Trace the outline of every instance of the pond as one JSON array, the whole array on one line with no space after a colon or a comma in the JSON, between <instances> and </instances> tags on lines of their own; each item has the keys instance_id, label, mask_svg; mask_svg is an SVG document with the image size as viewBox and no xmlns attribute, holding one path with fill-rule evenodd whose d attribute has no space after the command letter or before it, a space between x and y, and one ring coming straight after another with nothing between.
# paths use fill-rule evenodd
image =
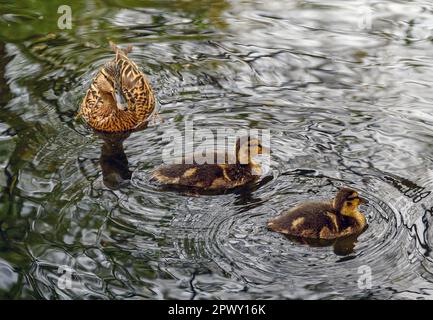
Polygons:
<instances>
[{"instance_id":1,"label":"pond","mask_svg":"<svg viewBox=\"0 0 433 320\"><path fill-rule=\"evenodd\" d=\"M1 1L0 12L0 299L405 299L430 299L433 292L433 171L433 89L433 5L427 1L221 0L168 1L101 0L76 1L71 7L71 28L60 28L58 10L64 1ZM184 131L191 122L196 130L224 128L270 130L271 161L264 176L251 188L217 195L199 195L159 189L149 181L150 172L162 163L163 137L170 130ZM74 116L97 70L114 56L107 43L111 40L121 46L134 45L130 57L146 74L155 92L161 120L110 144ZM267 229L266 222L294 205L310 199L330 199L341 186L351 186L370 201L363 207L369 226L356 242L337 250L331 246L315 247L297 243Z\"/></svg>"}]
</instances>

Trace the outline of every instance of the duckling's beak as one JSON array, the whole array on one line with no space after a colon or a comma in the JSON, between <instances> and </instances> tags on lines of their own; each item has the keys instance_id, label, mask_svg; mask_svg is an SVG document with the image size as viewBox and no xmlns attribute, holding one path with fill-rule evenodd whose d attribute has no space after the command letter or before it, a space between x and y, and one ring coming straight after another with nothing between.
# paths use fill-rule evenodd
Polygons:
<instances>
[{"instance_id":1,"label":"duckling's beak","mask_svg":"<svg viewBox=\"0 0 433 320\"><path fill-rule=\"evenodd\" d=\"M261 154L270 154L270 148L262 146L261 149Z\"/></svg>"},{"instance_id":2,"label":"duckling's beak","mask_svg":"<svg viewBox=\"0 0 433 320\"><path fill-rule=\"evenodd\" d=\"M369 203L367 199L360 197L358 197L359 201L359 204L368 204Z\"/></svg>"}]
</instances>

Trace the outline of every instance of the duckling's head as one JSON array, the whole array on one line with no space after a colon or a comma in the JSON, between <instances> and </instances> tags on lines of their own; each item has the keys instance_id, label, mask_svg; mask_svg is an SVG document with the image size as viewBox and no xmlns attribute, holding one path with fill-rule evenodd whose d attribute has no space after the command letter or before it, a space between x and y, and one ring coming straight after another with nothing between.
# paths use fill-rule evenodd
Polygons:
<instances>
[{"instance_id":1,"label":"duckling's head","mask_svg":"<svg viewBox=\"0 0 433 320\"><path fill-rule=\"evenodd\" d=\"M252 164L252 158L264 152L264 149L259 139L248 136L244 136L237 139L236 146L236 158L238 163L243 164Z\"/></svg>"},{"instance_id":2,"label":"duckling's head","mask_svg":"<svg viewBox=\"0 0 433 320\"><path fill-rule=\"evenodd\" d=\"M358 192L352 189L345 187L340 189L335 198L333 204L335 210L343 215L353 217L359 215L358 208L359 205L368 202L363 198L358 195Z\"/></svg>"}]
</instances>

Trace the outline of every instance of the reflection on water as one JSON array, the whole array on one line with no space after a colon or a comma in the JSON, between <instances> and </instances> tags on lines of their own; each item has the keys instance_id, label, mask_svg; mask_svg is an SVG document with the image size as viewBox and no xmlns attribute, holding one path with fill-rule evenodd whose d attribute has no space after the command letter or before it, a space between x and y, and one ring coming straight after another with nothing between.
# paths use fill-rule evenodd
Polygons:
<instances>
[{"instance_id":1,"label":"reflection on water","mask_svg":"<svg viewBox=\"0 0 433 320\"><path fill-rule=\"evenodd\" d=\"M321 247L332 246L333 250L336 255L345 256L349 255L354 252L355 246L358 240L359 234L354 234L349 236L344 237L330 240L331 239L314 239L294 237L289 235L284 235L287 239L297 243L302 244L308 245L314 247Z\"/></svg>"},{"instance_id":2,"label":"reflection on water","mask_svg":"<svg viewBox=\"0 0 433 320\"><path fill-rule=\"evenodd\" d=\"M132 176L132 172L129 168L128 156L125 153L123 142L133 133L131 132L111 133L106 133L94 131L93 134L103 142L101 146L99 162L101 170L103 182L106 187L115 190L128 183ZM139 132L147 128L147 121L132 132L136 132Z\"/></svg>"},{"instance_id":3,"label":"reflection on water","mask_svg":"<svg viewBox=\"0 0 433 320\"><path fill-rule=\"evenodd\" d=\"M57 8L64 1L7 1L0 7L0 298L89 299L161 299L348 298L430 298L433 291L433 215L432 135L433 65L429 52L432 48L433 6L423 1L256 1L207 0L187 1L90 1L72 3L73 29L59 30ZM163 134L169 130L184 130L186 121L194 121L194 128L271 129L271 167L269 173L249 189L220 195L194 195L159 189L149 182L150 172L162 163ZM98 68L113 57L108 47L109 39L122 46L134 45L131 57L150 78L164 122L121 137L99 136L74 119L80 102ZM343 239L330 246L301 244L267 230L266 221L302 201L330 198L343 184L356 189L370 201L363 209L370 227L356 239ZM358 287L359 270L371 270L371 289ZM71 271L74 286L67 288L58 285L65 266Z\"/></svg>"},{"instance_id":4,"label":"reflection on water","mask_svg":"<svg viewBox=\"0 0 433 320\"><path fill-rule=\"evenodd\" d=\"M127 157L124 151L123 144L124 138L110 138L108 137L104 139L104 143L101 147L100 163L103 177L103 181L106 187L113 189L118 189L122 183L130 180L132 172L129 170L128 161Z\"/></svg>"}]
</instances>

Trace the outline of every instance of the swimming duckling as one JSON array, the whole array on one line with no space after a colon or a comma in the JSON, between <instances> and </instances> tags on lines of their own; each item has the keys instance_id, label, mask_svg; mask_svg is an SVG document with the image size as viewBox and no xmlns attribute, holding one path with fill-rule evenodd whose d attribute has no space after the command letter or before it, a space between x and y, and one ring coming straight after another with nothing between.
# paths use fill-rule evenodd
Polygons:
<instances>
[{"instance_id":1,"label":"swimming duckling","mask_svg":"<svg viewBox=\"0 0 433 320\"><path fill-rule=\"evenodd\" d=\"M196 157L189 156L179 164L165 165L161 166L154 171L151 178L163 185L178 188L188 189L198 191L222 191L244 186L257 180L262 173L261 166L252 159L254 155L261 154L268 149L263 147L259 139L248 137L237 138L234 157L231 157L230 153L214 153L213 158L215 163L209 163L199 164L195 161ZM217 161L224 162L219 159L225 159L224 164ZM233 161L228 160L233 159Z\"/></svg>"},{"instance_id":2,"label":"swimming duckling","mask_svg":"<svg viewBox=\"0 0 433 320\"><path fill-rule=\"evenodd\" d=\"M340 190L332 201L326 202L308 202L295 207L288 212L280 216L269 221L267 225L269 229L288 235L302 238L325 239L333 239L362 232L367 224L365 216L358 211L358 206L367 201L360 197L356 191L345 187Z\"/></svg>"}]
</instances>

